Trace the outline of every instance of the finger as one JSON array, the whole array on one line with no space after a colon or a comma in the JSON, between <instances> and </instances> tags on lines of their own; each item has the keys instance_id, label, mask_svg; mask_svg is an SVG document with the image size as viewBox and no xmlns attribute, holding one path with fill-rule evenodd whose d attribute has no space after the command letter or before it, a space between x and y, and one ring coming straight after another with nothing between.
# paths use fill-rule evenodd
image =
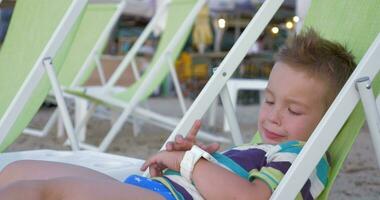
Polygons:
<instances>
[{"instance_id":1,"label":"finger","mask_svg":"<svg viewBox=\"0 0 380 200\"><path fill-rule=\"evenodd\" d=\"M174 149L174 143L172 142L168 142L166 145L166 150L169 151L173 151Z\"/></svg>"},{"instance_id":2,"label":"finger","mask_svg":"<svg viewBox=\"0 0 380 200\"><path fill-rule=\"evenodd\" d=\"M192 143L189 143L188 142L181 144L176 144L178 143L173 144L173 148L172 151L184 151L188 150L192 147Z\"/></svg>"},{"instance_id":3,"label":"finger","mask_svg":"<svg viewBox=\"0 0 380 200\"><path fill-rule=\"evenodd\" d=\"M156 164L152 164L149 168L149 173L151 176L152 177L156 177L157 175L157 173Z\"/></svg>"},{"instance_id":4,"label":"finger","mask_svg":"<svg viewBox=\"0 0 380 200\"><path fill-rule=\"evenodd\" d=\"M178 135L175 137L175 141L170 143L169 148L171 148L171 151L176 151L187 150L191 148L193 144L194 141L190 140L186 138L182 138L184 137L180 135Z\"/></svg>"},{"instance_id":5,"label":"finger","mask_svg":"<svg viewBox=\"0 0 380 200\"><path fill-rule=\"evenodd\" d=\"M148 168L149 164L147 162L146 160L140 168L141 171L144 171Z\"/></svg>"},{"instance_id":6,"label":"finger","mask_svg":"<svg viewBox=\"0 0 380 200\"><path fill-rule=\"evenodd\" d=\"M213 143L209 145L207 145L207 146L204 150L208 152L209 153L213 153L219 150L220 146L221 145L217 143Z\"/></svg>"},{"instance_id":7,"label":"finger","mask_svg":"<svg viewBox=\"0 0 380 200\"><path fill-rule=\"evenodd\" d=\"M196 142L196 145L202 149L205 150L207 149L207 146L200 142Z\"/></svg>"},{"instance_id":8,"label":"finger","mask_svg":"<svg viewBox=\"0 0 380 200\"><path fill-rule=\"evenodd\" d=\"M185 141L182 135L176 135L175 138L175 143L183 143Z\"/></svg>"},{"instance_id":9,"label":"finger","mask_svg":"<svg viewBox=\"0 0 380 200\"><path fill-rule=\"evenodd\" d=\"M165 169L166 168L161 165L157 163L154 165L154 174L155 172L154 176L157 177L158 176L162 176L162 172L164 168Z\"/></svg>"},{"instance_id":10,"label":"finger","mask_svg":"<svg viewBox=\"0 0 380 200\"><path fill-rule=\"evenodd\" d=\"M189 133L187 134L186 139L193 140L195 140L195 138L201 126L201 122L200 120L196 120L193 125Z\"/></svg>"},{"instance_id":11,"label":"finger","mask_svg":"<svg viewBox=\"0 0 380 200\"><path fill-rule=\"evenodd\" d=\"M144 171L149 167L154 164L157 163L157 158L158 154L155 155L147 159L146 160L140 168L140 170Z\"/></svg>"},{"instance_id":12,"label":"finger","mask_svg":"<svg viewBox=\"0 0 380 200\"><path fill-rule=\"evenodd\" d=\"M163 176L163 170L167 168L165 165L158 163L154 163L150 168L150 172L151 176L157 177L162 176Z\"/></svg>"},{"instance_id":13,"label":"finger","mask_svg":"<svg viewBox=\"0 0 380 200\"><path fill-rule=\"evenodd\" d=\"M161 164L157 164L157 176L163 176L163 169L164 171L167 167Z\"/></svg>"},{"instance_id":14,"label":"finger","mask_svg":"<svg viewBox=\"0 0 380 200\"><path fill-rule=\"evenodd\" d=\"M174 146L173 146L176 151L185 151L191 149L191 148L194 144L194 142L189 140L185 140L185 142L181 143L175 143Z\"/></svg>"},{"instance_id":15,"label":"finger","mask_svg":"<svg viewBox=\"0 0 380 200\"><path fill-rule=\"evenodd\" d=\"M152 160L151 159L147 159L140 168L141 171L145 171L149 166L153 164Z\"/></svg>"}]
</instances>

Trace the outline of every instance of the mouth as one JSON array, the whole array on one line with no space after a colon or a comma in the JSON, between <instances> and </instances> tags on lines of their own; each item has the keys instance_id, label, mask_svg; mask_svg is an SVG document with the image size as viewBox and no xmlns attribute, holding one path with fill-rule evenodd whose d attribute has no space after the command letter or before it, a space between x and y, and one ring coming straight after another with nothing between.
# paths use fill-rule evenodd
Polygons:
<instances>
[{"instance_id":1,"label":"mouth","mask_svg":"<svg viewBox=\"0 0 380 200\"><path fill-rule=\"evenodd\" d=\"M285 136L278 134L274 132L272 132L264 128L264 134L267 139L273 140L277 140L285 137Z\"/></svg>"}]
</instances>

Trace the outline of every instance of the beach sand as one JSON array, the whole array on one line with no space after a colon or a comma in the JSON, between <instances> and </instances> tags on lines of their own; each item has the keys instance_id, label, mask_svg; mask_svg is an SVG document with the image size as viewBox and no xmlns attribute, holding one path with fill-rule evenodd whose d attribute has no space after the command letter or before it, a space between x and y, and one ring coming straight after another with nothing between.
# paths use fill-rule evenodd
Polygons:
<instances>
[{"instance_id":1,"label":"beach sand","mask_svg":"<svg viewBox=\"0 0 380 200\"><path fill-rule=\"evenodd\" d=\"M366 127L364 127L357 139L335 183L332 191L329 198L342 200L349 199L380 199L380 170L378 167L370 136ZM132 126L128 123L123 128L114 141L107 152L122 155L144 159L158 151L170 132L166 130L150 124L146 123L142 126L141 133L137 136L133 136ZM9 147L7 151L15 151L35 149L50 149L69 150L69 147L63 145L65 138L57 137L55 127L48 136L42 138L33 136L23 135L17 139L15 143ZM245 106L239 105L237 109L237 116L245 141L248 142L257 128L256 124L258 111L258 105ZM173 116L181 116L179 107L173 98L153 98L147 102L151 109L166 114ZM92 118L88 126L87 140L91 143L98 143L104 137L104 133L109 129L111 123L107 120L98 118ZM30 126L40 128L44 124L54 108L43 107L33 120ZM216 128L209 128L209 130L215 130L220 131L222 126L222 109L219 104L217 111L216 124ZM227 148L232 144L223 144L222 149ZM204 127L207 127L207 119L203 120ZM222 133L225 137L230 137L229 133ZM104 108L99 110L103 112Z\"/></svg>"}]
</instances>

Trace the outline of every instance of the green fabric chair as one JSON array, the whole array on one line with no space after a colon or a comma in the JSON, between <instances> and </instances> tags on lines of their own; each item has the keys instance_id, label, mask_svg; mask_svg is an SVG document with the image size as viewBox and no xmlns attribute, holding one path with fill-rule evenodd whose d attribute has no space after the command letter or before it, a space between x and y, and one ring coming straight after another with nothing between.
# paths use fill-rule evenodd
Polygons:
<instances>
[{"instance_id":1,"label":"green fabric chair","mask_svg":"<svg viewBox=\"0 0 380 200\"><path fill-rule=\"evenodd\" d=\"M166 26L160 38L159 44L149 65L145 70L143 74L140 79L135 82L127 88L114 94L114 97L123 101L129 101L137 91L141 84L145 81L147 76L159 59L163 55L164 51L182 23L185 18L189 13L196 2L195 0L172 0L169 6L167 19ZM169 73L169 66L166 62L164 68L157 73L153 82L150 86L149 89L144 92L144 96L141 100L147 99L153 92L163 81ZM172 52L170 61L174 62L182 50L190 32L191 28L189 27L187 34L183 36L181 40L177 45L174 51ZM69 90L66 92L87 98L91 98L91 96L76 90ZM100 97L99 102L103 101Z\"/></svg>"},{"instance_id":2,"label":"green fabric chair","mask_svg":"<svg viewBox=\"0 0 380 200\"><path fill-rule=\"evenodd\" d=\"M359 62L377 35L380 31L380 5L379 1L373 0L369 0L364 3L360 1L350 0L332 3L335 1L320 0L322 1L313 1L305 22L305 27L312 27L319 31L325 38L337 41L347 46L352 52L355 57L357 62ZM331 157L331 170L329 178L329 182L327 187L318 199L328 199L328 195L337 176L363 124L365 119L362 106L358 104L334 141L330 146L328 151ZM380 90L380 78L378 75L373 82L373 90L377 96Z\"/></svg>"},{"instance_id":3,"label":"green fabric chair","mask_svg":"<svg viewBox=\"0 0 380 200\"><path fill-rule=\"evenodd\" d=\"M33 69L33 66L39 62L39 58L44 51L45 48L49 43L51 37L66 13L73 13L69 9L73 2L86 3L86 1L79 1L59 0L55 1L45 0L37 0L33 1L25 0L18 0L16 4L7 34L3 45L0 52L0 89L1 93L0 104L0 115L2 121L6 111L15 97L27 77ZM31 120L46 97L50 88L49 80L46 73L43 78L38 84L21 113L17 118L9 132L1 130L1 134L6 135L0 146L0 151L4 151L18 136ZM65 58L76 30L77 24L76 24L64 41L56 55L52 58L57 73L61 69L62 63ZM70 25L66 30L70 30Z\"/></svg>"},{"instance_id":4,"label":"green fabric chair","mask_svg":"<svg viewBox=\"0 0 380 200\"><path fill-rule=\"evenodd\" d=\"M346 46L353 54L357 62L359 62L377 35L380 31L380 3L376 0L369 0L364 3L360 1L352 0L341 1L320 0L313 1L306 17L303 29L311 27L318 31L323 37L333 41L336 41ZM328 150L331 160L331 168L328 185L318 199L327 199L336 178L360 130L363 125L365 120L361 104L358 104ZM373 82L373 89L377 97L380 90L380 78L378 75ZM256 143L260 142L260 134L256 134L251 142Z\"/></svg>"},{"instance_id":5,"label":"green fabric chair","mask_svg":"<svg viewBox=\"0 0 380 200\"><path fill-rule=\"evenodd\" d=\"M160 57L166 55L162 55L164 51L182 23L185 18L189 13L191 9L194 5L196 1L192 0L172 0L168 12L166 26L162 35L156 51L152 60L148 67L140 79L133 84L124 91L117 94L116 93L116 97L120 99L125 101L129 101L136 92L142 83L146 78L148 73L157 62ZM169 67L167 63L165 63L161 71L156 75L154 80L149 89L145 91L144 96L142 100L147 99L153 92L162 83L165 78L169 73ZM175 62L185 43L188 38L191 28L189 27L187 34L183 36L181 40L177 45L171 56L171 62Z\"/></svg>"},{"instance_id":6,"label":"green fabric chair","mask_svg":"<svg viewBox=\"0 0 380 200\"><path fill-rule=\"evenodd\" d=\"M138 169L143 162L142 160L101 153L100 152L84 151L72 151L68 152L45 150L38 150L36 151L10 152L0 154L0 168L13 161L21 159L49 160L59 162L65 162L85 166L105 173L120 180L123 180L127 174L138 173ZM172 9L177 8L176 12L183 13L188 13L191 7L181 7L184 6L189 6L188 3L191 2L193 6L196 0L185 0L187 1L177 0L177 6ZM160 42L160 49L164 48L173 35L166 34L166 30L170 30L165 28L165 32L160 41L164 41L163 38L166 38L166 44ZM177 44L180 46L177 53L178 54L184 43L187 34L183 38L182 44ZM171 30L171 34L175 33L177 29L173 27ZM62 60L67 59L68 52ZM177 22L175 26L179 26ZM70 84L70 80L66 82ZM47 88L45 92L49 91ZM45 84L49 84L47 81Z\"/></svg>"},{"instance_id":7,"label":"green fabric chair","mask_svg":"<svg viewBox=\"0 0 380 200\"><path fill-rule=\"evenodd\" d=\"M354 0L340 1L339 3L327 0L321 0L317 1L313 1L305 22L305 27L311 26L321 32L323 36L329 39L338 41L347 45L353 52L357 60L360 60L364 53L380 30L380 13L378 11L380 6L376 0L372 0L366 1L366 4ZM319 198L320 199L326 199L336 177L342 165L344 160L350 149L364 121L363 111L362 107L358 105L340 132L339 135L329 149L332 159L332 169L328 186ZM374 90L377 95L380 89L380 78L377 76L374 82Z\"/></svg>"},{"instance_id":8,"label":"green fabric chair","mask_svg":"<svg viewBox=\"0 0 380 200\"><path fill-rule=\"evenodd\" d=\"M111 3L89 3L87 6L79 23L78 28L67 55L63 63L62 69L59 75L59 80L61 85L67 87L71 87L76 76L82 67L86 67L85 65L87 60L89 59L93 62L89 62L90 67L87 67L82 76L76 84L77 85L83 85L88 79L95 68L96 67L94 59L96 55L91 54L99 41L101 44L101 48L97 50L93 53L102 53L108 40L108 37L100 41L102 34L110 35L113 30L105 30L107 26L111 22L111 18L115 15L121 15L116 13L119 4ZM115 24L111 24L112 28Z\"/></svg>"},{"instance_id":9,"label":"green fabric chair","mask_svg":"<svg viewBox=\"0 0 380 200\"><path fill-rule=\"evenodd\" d=\"M170 53L170 59L163 62L159 65L160 59L169 56L167 50L171 40L178 35L179 29L196 5L197 1L195 0L172 0L169 5L166 26L162 34L156 51L152 60L140 79L135 82L130 86L117 92L101 91L98 90L91 94L91 88L81 88L77 90L67 90L66 92L91 100L94 104L100 104L111 107L122 107L124 112L128 112L126 119L121 119L125 116L119 118L106 137L113 139L119 131L127 118L138 105L134 105L132 102L133 97L137 103L137 104L147 99L162 82L169 73L170 68L168 62L174 63L182 49L187 39L191 29L191 27L186 27L186 33L182 35L180 41L175 46ZM109 142L103 140L99 148L88 144L83 144L83 148L96 149L103 151L108 148ZM142 86L149 81L151 81L146 88L142 90ZM140 98L136 101L138 92L143 92ZM153 73L154 73L154 78L148 78L148 76ZM156 72L151 72L155 69L161 69ZM168 117L162 115L162 118ZM144 111L148 113L152 111Z\"/></svg>"},{"instance_id":10,"label":"green fabric chair","mask_svg":"<svg viewBox=\"0 0 380 200\"><path fill-rule=\"evenodd\" d=\"M117 20L120 16L126 3L122 2L120 3L92 3L88 4L83 13L82 17L78 22L78 27L70 46L67 50L67 54L62 63L62 69L59 74L58 78L60 85L64 88L68 88L76 86L80 86L86 82L97 65L95 61L103 51L114 26ZM24 133L30 134L36 136L46 136L56 122L58 114L58 108L57 108L45 126L40 130L32 128L28 128L24 130Z\"/></svg>"}]
</instances>

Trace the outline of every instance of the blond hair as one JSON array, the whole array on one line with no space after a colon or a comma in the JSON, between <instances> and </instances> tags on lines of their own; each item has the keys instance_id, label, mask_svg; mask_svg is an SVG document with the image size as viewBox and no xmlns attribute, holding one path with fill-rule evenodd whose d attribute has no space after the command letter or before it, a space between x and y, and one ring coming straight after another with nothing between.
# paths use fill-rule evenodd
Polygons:
<instances>
[{"instance_id":1,"label":"blond hair","mask_svg":"<svg viewBox=\"0 0 380 200\"><path fill-rule=\"evenodd\" d=\"M276 62L283 62L298 70L302 70L303 71L312 77L314 77L326 82L327 90L326 99L325 97L327 109L346 82L356 65L353 55L343 46L337 42L333 42L323 38L312 29L308 29L293 38L281 48L275 58Z\"/></svg>"}]
</instances>

